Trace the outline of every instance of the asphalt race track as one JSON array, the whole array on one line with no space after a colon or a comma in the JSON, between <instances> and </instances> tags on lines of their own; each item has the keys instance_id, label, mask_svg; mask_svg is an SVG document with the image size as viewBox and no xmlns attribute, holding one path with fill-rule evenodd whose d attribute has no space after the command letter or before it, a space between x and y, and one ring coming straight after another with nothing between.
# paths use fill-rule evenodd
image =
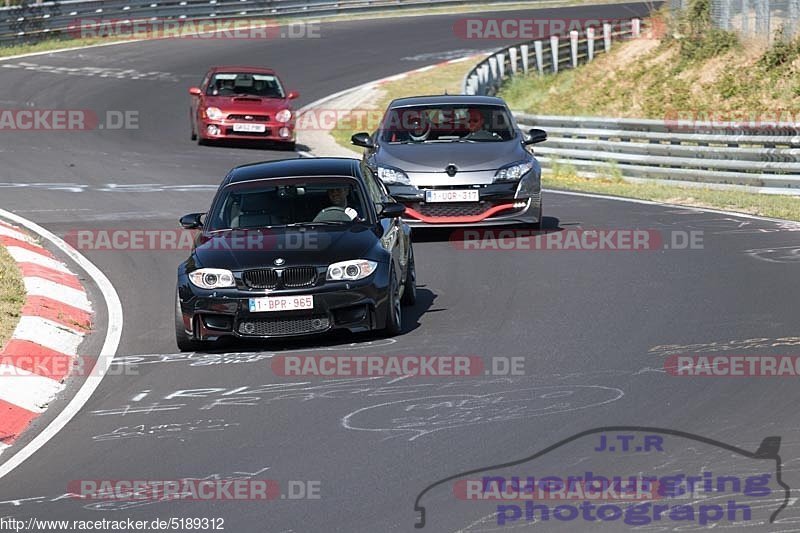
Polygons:
<instances>
[{"instance_id":1,"label":"asphalt race track","mask_svg":"<svg viewBox=\"0 0 800 533\"><path fill-rule=\"evenodd\" d=\"M43 448L0 481L0 517L84 520L117 519L224 518L228 532L414 532L416 495L430 484L461 472L523 458L576 433L604 426L652 426L689 432L753 451L766 436L780 436L784 482L800 488L800 419L796 378L748 378L674 377L664 372L664 362L671 353L794 355L800 342L797 317L800 234L792 225L710 212L553 193L545 194L545 227L556 231L593 228L691 232L702 236L702 248L637 251L591 251L459 250L444 232L420 232L415 239L420 299L404 316L405 333L389 342L374 336L336 337L313 343L224 347L215 353L174 356L173 307L176 268L185 251L83 251L113 282L124 308L124 328L116 367L73 421ZM286 152L236 147L200 147L189 140L187 91L212 64L265 64L279 71L288 89L301 91L300 105L365 82L447 59L455 51L492 49L504 43L459 40L450 31L457 16L428 16L321 24L321 39L231 40L164 40L0 61L0 108L138 110L139 129L113 131L0 133L0 205L63 236L74 230L173 229L182 214L205 210L222 175L236 164L288 157ZM524 375L327 381L286 379L272 373L270 357L284 354L467 355L524 359ZM184 501L90 502L64 497L74 480L168 480L216 477L319 481L320 499L257 501ZM427 494L428 531L472 532L501 530L487 508L455 500L444 488ZM598 468L631 469L631 454L589 452L586 441L539 460L553 474ZM689 473L726 460L715 446L689 441L638 470L678 464ZM646 6L621 4L501 15L549 17L629 16L646 12ZM544 529L621 531L630 527L617 522L533 521L518 520L514 530ZM800 531L800 515L792 499L775 524L747 523L750 530ZM773 491L764 507L777 508L783 495ZM683 523L661 520L661 530L671 530Z\"/></svg>"}]
</instances>

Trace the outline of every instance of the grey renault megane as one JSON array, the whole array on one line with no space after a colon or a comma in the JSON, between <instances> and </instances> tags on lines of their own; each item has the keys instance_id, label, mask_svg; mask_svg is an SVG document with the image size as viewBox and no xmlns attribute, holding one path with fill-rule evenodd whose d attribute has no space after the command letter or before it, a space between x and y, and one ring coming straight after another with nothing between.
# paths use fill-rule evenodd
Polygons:
<instances>
[{"instance_id":1,"label":"grey renault megane","mask_svg":"<svg viewBox=\"0 0 800 533\"><path fill-rule=\"evenodd\" d=\"M445 95L401 98L390 103L375 134L359 133L352 136L352 144L365 148L364 161L378 176L395 199L406 206L404 218L409 224L451 226L509 224L540 225L542 214L541 189L541 168L528 146L547 140L544 130L532 129L525 134L519 129L505 102L501 98L481 96Z\"/></svg>"}]
</instances>

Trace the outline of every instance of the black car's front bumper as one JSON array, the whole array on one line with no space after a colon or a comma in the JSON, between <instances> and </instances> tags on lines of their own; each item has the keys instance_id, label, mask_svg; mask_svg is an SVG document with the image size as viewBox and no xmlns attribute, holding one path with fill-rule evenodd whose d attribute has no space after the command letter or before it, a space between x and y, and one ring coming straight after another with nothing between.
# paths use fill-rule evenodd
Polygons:
<instances>
[{"instance_id":1,"label":"black car's front bumper","mask_svg":"<svg viewBox=\"0 0 800 533\"><path fill-rule=\"evenodd\" d=\"M345 282L329 282L309 288L266 291L262 290L232 289L204 290L191 284L185 274L179 276L178 298L185 331L195 340L215 340L225 337L252 338L276 338L315 335L338 329L343 329L355 332L383 329L386 323L388 299L388 265L380 265L376 272L364 280ZM249 299L267 296L297 296L314 295L313 309L285 311L250 312Z\"/></svg>"}]
</instances>

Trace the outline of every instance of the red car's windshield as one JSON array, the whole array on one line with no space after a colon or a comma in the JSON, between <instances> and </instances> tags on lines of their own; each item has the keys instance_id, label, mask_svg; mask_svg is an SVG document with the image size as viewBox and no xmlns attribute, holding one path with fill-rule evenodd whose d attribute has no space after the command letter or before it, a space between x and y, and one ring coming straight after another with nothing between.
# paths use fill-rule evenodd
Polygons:
<instances>
[{"instance_id":1,"label":"red car's windshield","mask_svg":"<svg viewBox=\"0 0 800 533\"><path fill-rule=\"evenodd\" d=\"M235 96L239 95L254 96L268 98L284 98L285 94L279 80L275 75L269 74L247 73L226 73L215 73L206 88L206 95L211 96Z\"/></svg>"}]
</instances>

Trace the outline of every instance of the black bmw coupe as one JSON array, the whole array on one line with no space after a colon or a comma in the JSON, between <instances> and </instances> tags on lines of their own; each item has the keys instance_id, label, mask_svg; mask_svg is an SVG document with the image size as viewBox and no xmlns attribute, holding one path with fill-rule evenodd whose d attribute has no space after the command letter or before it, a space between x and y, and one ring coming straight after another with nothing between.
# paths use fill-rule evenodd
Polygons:
<instances>
[{"instance_id":1,"label":"black bmw coupe","mask_svg":"<svg viewBox=\"0 0 800 533\"><path fill-rule=\"evenodd\" d=\"M400 333L402 325L402 305L413 305L416 299L414 257L409 226L401 220L405 207L392 199L384 185L363 162L353 159L339 158L290 159L235 167L223 180L208 212L185 215L180 222L185 229L198 229L191 256L179 266L175 314L177 344L181 351L195 351L224 336L246 338L276 338L317 334L340 328L352 331L383 330L390 336Z\"/></svg>"}]
</instances>

